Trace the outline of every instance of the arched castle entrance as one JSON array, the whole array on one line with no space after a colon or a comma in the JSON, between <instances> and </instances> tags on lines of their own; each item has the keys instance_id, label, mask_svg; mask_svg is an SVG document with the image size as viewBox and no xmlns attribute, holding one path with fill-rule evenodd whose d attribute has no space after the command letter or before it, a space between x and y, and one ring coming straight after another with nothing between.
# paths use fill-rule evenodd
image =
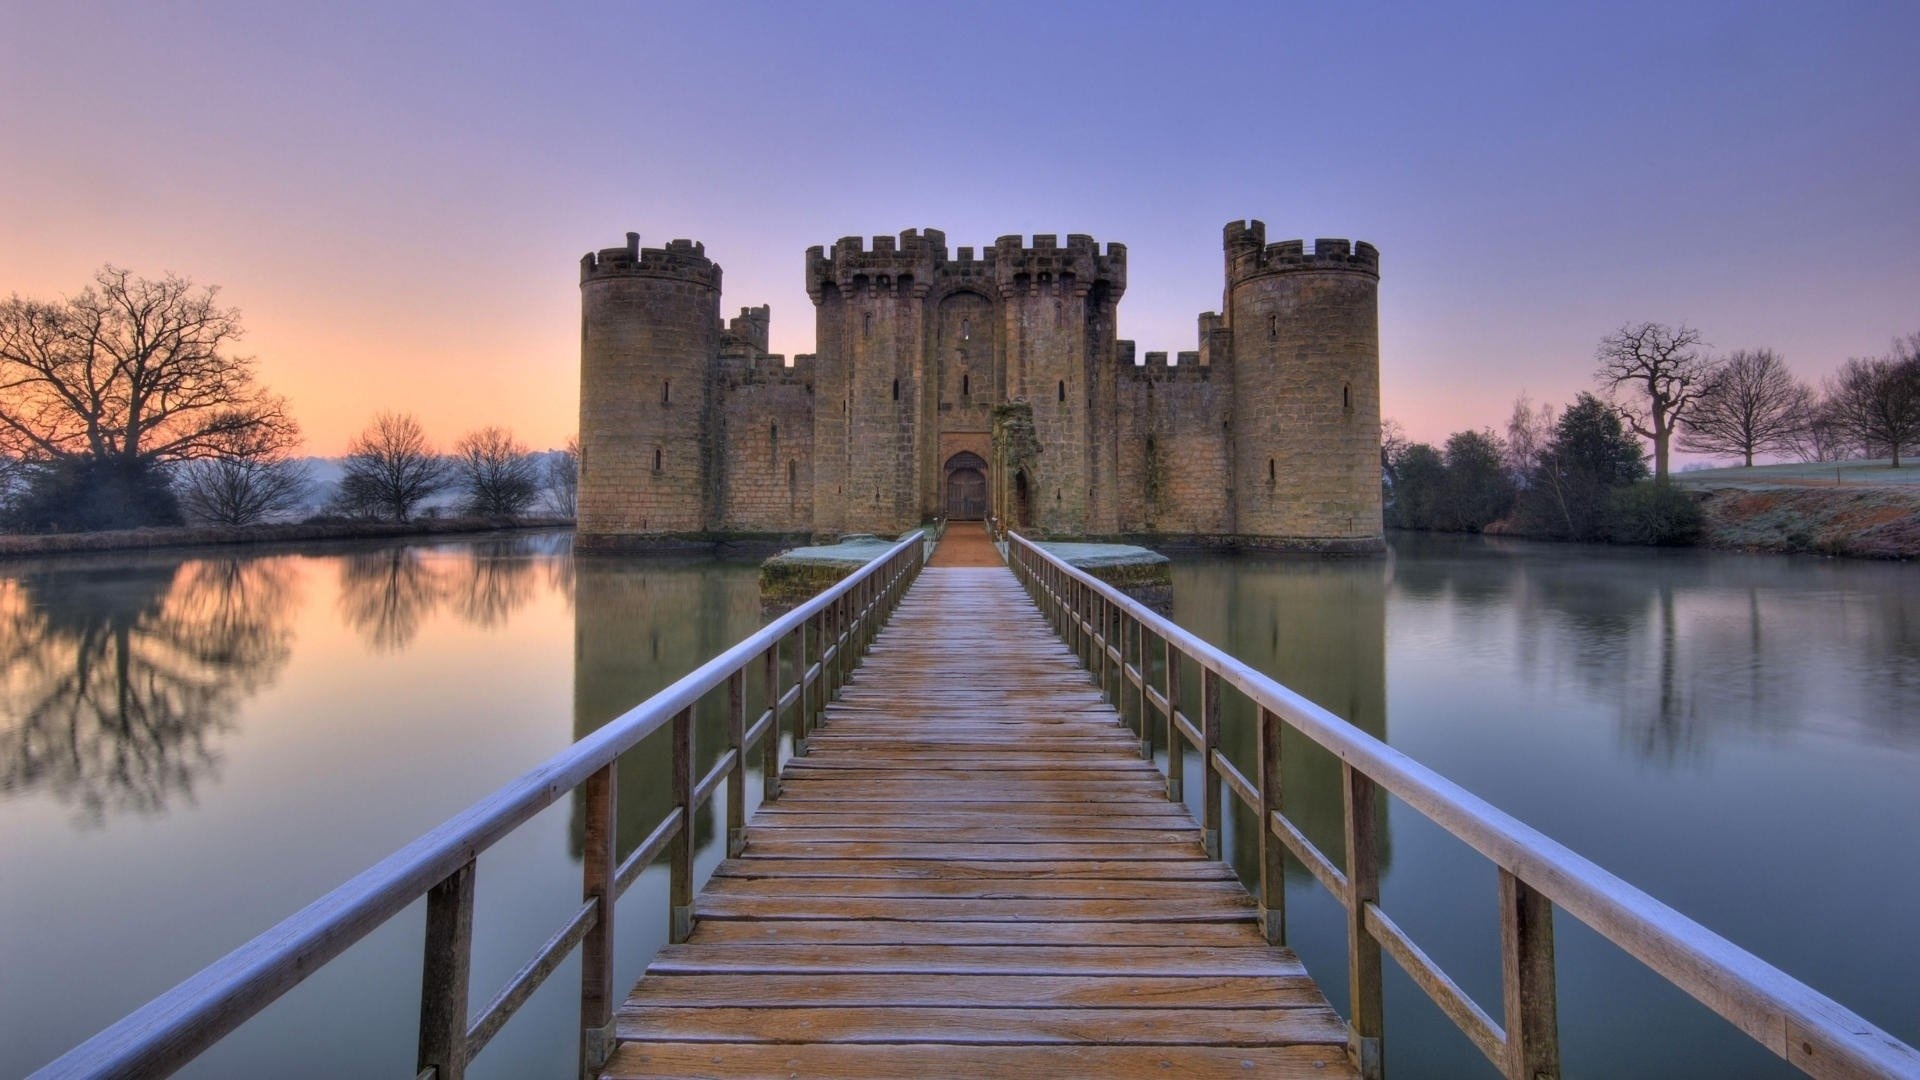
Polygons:
<instances>
[{"instance_id":1,"label":"arched castle entrance","mask_svg":"<svg viewBox=\"0 0 1920 1080\"><path fill-rule=\"evenodd\" d=\"M978 455L968 451L962 451L949 458L943 467L944 483L943 515L950 520L980 520L985 518L988 510L987 487L987 462Z\"/></svg>"}]
</instances>

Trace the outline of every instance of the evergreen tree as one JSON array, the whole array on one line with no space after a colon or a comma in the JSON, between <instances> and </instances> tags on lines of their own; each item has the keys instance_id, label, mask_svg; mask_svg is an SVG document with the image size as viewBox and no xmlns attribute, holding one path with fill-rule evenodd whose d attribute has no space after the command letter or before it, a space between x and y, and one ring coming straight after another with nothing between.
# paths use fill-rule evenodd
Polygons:
<instances>
[{"instance_id":1,"label":"evergreen tree","mask_svg":"<svg viewBox=\"0 0 1920 1080\"><path fill-rule=\"evenodd\" d=\"M1526 532L1577 540L1600 540L1608 535L1608 501L1613 491L1647 477L1648 470L1638 441L1626 431L1616 410L1594 395L1583 393L1561 416L1520 501L1520 521Z\"/></svg>"},{"instance_id":2,"label":"evergreen tree","mask_svg":"<svg viewBox=\"0 0 1920 1080\"><path fill-rule=\"evenodd\" d=\"M1511 511L1515 498L1515 482L1505 466L1505 449L1500 439L1490 432L1462 431L1449 437L1445 450L1445 474L1436 506L1433 527L1449 531L1478 532Z\"/></svg>"}]
</instances>

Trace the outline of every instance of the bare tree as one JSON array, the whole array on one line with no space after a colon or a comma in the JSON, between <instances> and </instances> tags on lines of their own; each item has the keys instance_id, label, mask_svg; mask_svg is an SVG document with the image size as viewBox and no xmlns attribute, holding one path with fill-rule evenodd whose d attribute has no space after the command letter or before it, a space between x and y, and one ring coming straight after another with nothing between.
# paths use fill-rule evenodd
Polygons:
<instances>
[{"instance_id":1,"label":"bare tree","mask_svg":"<svg viewBox=\"0 0 1920 1080\"><path fill-rule=\"evenodd\" d=\"M544 477L545 485L544 489L546 506L552 513L571 519L577 516L579 472L579 439L575 436L569 438L563 449L550 454L546 462Z\"/></svg>"},{"instance_id":2,"label":"bare tree","mask_svg":"<svg viewBox=\"0 0 1920 1080\"><path fill-rule=\"evenodd\" d=\"M1883 357L1849 359L1828 382L1827 401L1836 424L1870 453L1888 452L1894 468L1899 468L1902 448L1920 441L1920 332L1895 341L1892 354Z\"/></svg>"},{"instance_id":3,"label":"bare tree","mask_svg":"<svg viewBox=\"0 0 1920 1080\"><path fill-rule=\"evenodd\" d=\"M1534 474L1543 454L1553 438L1555 427L1555 409L1545 402L1535 406L1528 395L1523 392L1515 399L1506 430L1504 463L1518 486L1525 487Z\"/></svg>"},{"instance_id":4,"label":"bare tree","mask_svg":"<svg viewBox=\"0 0 1920 1080\"><path fill-rule=\"evenodd\" d=\"M496 426L488 426L464 436L456 445L452 463L457 485L465 492L467 513L495 519L508 519L520 516L532 505L539 493L540 472L524 445L518 442L509 430Z\"/></svg>"},{"instance_id":5,"label":"bare tree","mask_svg":"<svg viewBox=\"0 0 1920 1080\"><path fill-rule=\"evenodd\" d=\"M1384 418L1381 423L1380 451L1383 474L1389 483L1398 483L1397 462L1410 443L1403 426L1396 418Z\"/></svg>"},{"instance_id":6,"label":"bare tree","mask_svg":"<svg viewBox=\"0 0 1920 1080\"><path fill-rule=\"evenodd\" d=\"M1802 407L1802 413L1796 423L1791 449L1802 461L1815 462L1841 461L1853 455L1856 449L1853 439L1841 422L1830 402L1823 397L1809 393Z\"/></svg>"},{"instance_id":7,"label":"bare tree","mask_svg":"<svg viewBox=\"0 0 1920 1080\"><path fill-rule=\"evenodd\" d=\"M1674 328L1658 323L1627 324L1603 339L1596 351L1596 379L1611 396L1626 386L1637 392L1633 404L1614 403L1633 432L1653 442L1654 480L1661 482L1668 480L1670 443L1677 426L1686 418L1715 367L1704 351L1701 333L1684 325Z\"/></svg>"},{"instance_id":8,"label":"bare tree","mask_svg":"<svg viewBox=\"0 0 1920 1080\"><path fill-rule=\"evenodd\" d=\"M264 430L229 436L216 457L185 463L175 471L174 483L187 519L204 524L247 525L290 513L300 509L311 489L305 464L288 456L289 439L297 433L291 428L280 437Z\"/></svg>"},{"instance_id":9,"label":"bare tree","mask_svg":"<svg viewBox=\"0 0 1920 1080\"><path fill-rule=\"evenodd\" d=\"M338 509L354 515L376 516L395 521L407 521L421 502L447 488L449 471L446 461L434 452L417 420L410 415L382 412L350 444L334 505Z\"/></svg>"},{"instance_id":10,"label":"bare tree","mask_svg":"<svg viewBox=\"0 0 1920 1080\"><path fill-rule=\"evenodd\" d=\"M1716 366L1683 422L1680 444L1686 450L1705 453L1740 455L1746 467L1752 467L1756 454L1790 452L1807 415L1811 392L1792 377L1783 360L1770 349L1735 350Z\"/></svg>"},{"instance_id":11,"label":"bare tree","mask_svg":"<svg viewBox=\"0 0 1920 1080\"><path fill-rule=\"evenodd\" d=\"M243 334L238 310L216 306L216 287L195 288L189 280L172 275L151 281L109 265L96 272L93 286L61 302L49 303L13 297L0 304L0 451L33 461L89 456L145 463L217 456L226 439L263 434L273 437L291 427L282 402L253 384L253 360L231 355L227 348Z\"/></svg>"}]
</instances>

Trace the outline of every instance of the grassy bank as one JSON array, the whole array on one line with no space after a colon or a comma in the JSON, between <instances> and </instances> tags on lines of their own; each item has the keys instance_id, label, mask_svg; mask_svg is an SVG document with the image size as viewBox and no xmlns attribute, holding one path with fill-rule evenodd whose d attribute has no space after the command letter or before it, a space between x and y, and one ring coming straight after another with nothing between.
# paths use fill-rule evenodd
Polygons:
<instances>
[{"instance_id":1,"label":"grassy bank","mask_svg":"<svg viewBox=\"0 0 1920 1080\"><path fill-rule=\"evenodd\" d=\"M1815 553L1859 558L1920 559L1920 464L1892 469L1888 460L1780 464L1690 471L1674 475L1675 482L1697 493L1706 519L1705 546L1734 550Z\"/></svg>"},{"instance_id":2,"label":"grassy bank","mask_svg":"<svg viewBox=\"0 0 1920 1080\"><path fill-rule=\"evenodd\" d=\"M1800 552L1864 558L1891 559L1920 559L1920 486L1869 487L1856 485L1820 487L1777 485L1709 488L1703 491L1701 505L1707 522L1703 546L1750 551Z\"/></svg>"},{"instance_id":3,"label":"grassy bank","mask_svg":"<svg viewBox=\"0 0 1920 1080\"><path fill-rule=\"evenodd\" d=\"M318 522L227 527L173 527L85 533L0 535L0 558L38 556L75 553L219 545L297 542L325 540L380 539L491 531L506 528L518 529L568 527L574 523L568 518L524 518L508 524L483 519L449 518L402 523L374 522Z\"/></svg>"}]
</instances>

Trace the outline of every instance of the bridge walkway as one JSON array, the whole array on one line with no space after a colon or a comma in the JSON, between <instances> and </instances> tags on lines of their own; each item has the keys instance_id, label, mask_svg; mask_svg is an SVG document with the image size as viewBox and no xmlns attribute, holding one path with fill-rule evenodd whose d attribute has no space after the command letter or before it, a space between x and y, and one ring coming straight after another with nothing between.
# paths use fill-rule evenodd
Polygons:
<instances>
[{"instance_id":1,"label":"bridge walkway","mask_svg":"<svg viewBox=\"0 0 1920 1080\"><path fill-rule=\"evenodd\" d=\"M744 855L724 860L695 901L696 928L688 942L661 950L616 1016L618 1048L603 1070L606 1078L780 1076L1354 1076L1344 1050L1348 1031L1290 950L1267 946L1256 926L1254 901L1225 865L1205 856L1199 827L1183 806L1166 800L1163 779L1006 567L943 567L938 560L922 572L782 781L780 797L752 816Z\"/></svg>"}]
</instances>

